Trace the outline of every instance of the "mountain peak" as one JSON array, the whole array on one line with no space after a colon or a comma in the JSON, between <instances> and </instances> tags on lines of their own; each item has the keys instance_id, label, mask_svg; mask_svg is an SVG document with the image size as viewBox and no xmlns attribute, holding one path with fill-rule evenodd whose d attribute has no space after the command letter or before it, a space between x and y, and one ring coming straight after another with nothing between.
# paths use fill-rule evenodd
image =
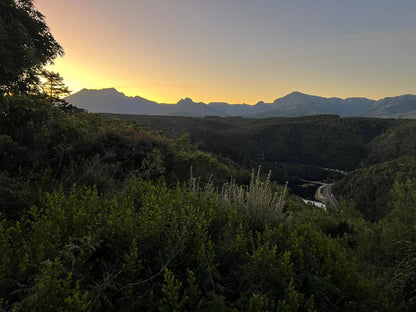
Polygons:
<instances>
[{"instance_id":1,"label":"mountain peak","mask_svg":"<svg viewBox=\"0 0 416 312\"><path fill-rule=\"evenodd\" d=\"M294 91L290 93L286 96L292 96L290 95L297 96L303 96L307 94L298 91Z\"/></svg>"},{"instance_id":2,"label":"mountain peak","mask_svg":"<svg viewBox=\"0 0 416 312\"><path fill-rule=\"evenodd\" d=\"M125 94L121 92L120 92L114 88L103 88L105 89L97 90L98 91L99 91L105 94L118 95L126 96L125 95Z\"/></svg>"},{"instance_id":3,"label":"mountain peak","mask_svg":"<svg viewBox=\"0 0 416 312\"><path fill-rule=\"evenodd\" d=\"M181 99L181 100L176 103L178 104L193 104L195 103L191 98L187 97L183 99Z\"/></svg>"},{"instance_id":4,"label":"mountain peak","mask_svg":"<svg viewBox=\"0 0 416 312\"><path fill-rule=\"evenodd\" d=\"M208 106L208 105L202 102L195 102L190 98L186 97L188 98L181 99L181 100L177 102L177 106L178 105L182 107L191 107L204 106Z\"/></svg>"},{"instance_id":5,"label":"mountain peak","mask_svg":"<svg viewBox=\"0 0 416 312\"><path fill-rule=\"evenodd\" d=\"M93 89L92 89L82 88L84 89L82 89L71 96L77 95L88 94L88 95L95 94L100 94L104 96L123 96L125 97L124 93L122 93L118 91L114 88Z\"/></svg>"},{"instance_id":6,"label":"mountain peak","mask_svg":"<svg viewBox=\"0 0 416 312\"><path fill-rule=\"evenodd\" d=\"M283 97L284 98L298 98L313 97L313 95L311 95L297 91L294 91L290 93Z\"/></svg>"}]
</instances>

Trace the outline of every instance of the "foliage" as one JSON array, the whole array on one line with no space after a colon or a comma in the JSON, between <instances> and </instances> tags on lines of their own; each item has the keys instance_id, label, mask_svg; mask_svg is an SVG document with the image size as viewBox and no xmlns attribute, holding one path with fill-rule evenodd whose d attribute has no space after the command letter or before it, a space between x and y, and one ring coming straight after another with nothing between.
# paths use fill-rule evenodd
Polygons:
<instances>
[{"instance_id":1,"label":"foliage","mask_svg":"<svg viewBox=\"0 0 416 312\"><path fill-rule=\"evenodd\" d=\"M362 168L352 172L340 181L335 184L334 189L336 194L354 202L357 209L363 213L364 218L373 222L384 218L389 213L390 209L388 203L390 199L390 191L395 183L402 183L414 177L416 173L416 158L408 156L400 158L390 161Z\"/></svg>"},{"instance_id":2,"label":"foliage","mask_svg":"<svg viewBox=\"0 0 416 312\"><path fill-rule=\"evenodd\" d=\"M142 309L169 310L205 310L232 308L243 311L247 306L294 311L310 311L317 310L342 311L351 306L361 310L377 304L370 299L370 290L361 284L362 280L341 245L299 218L289 219L283 216L260 228L251 224L251 215L241 214L238 207L222 206L216 201L178 188L170 189L163 183L151 183L131 177L125 181L122 191L115 196L100 194L93 188L73 189L68 196L61 189L47 195L43 204L34 206L20 221L3 221L0 236L3 251L3 284L1 291L5 308L20 310L86 309L133 310L139 305Z\"/></svg>"},{"instance_id":3,"label":"foliage","mask_svg":"<svg viewBox=\"0 0 416 312\"><path fill-rule=\"evenodd\" d=\"M200 185L200 180L194 177L191 170L191 175L189 183L189 188L190 192L202 195L209 198L214 197L219 204L235 208L239 213L248 217L249 222L252 227L264 226L265 223L276 223L283 215L283 210L286 198L287 186L283 187L272 185L270 178L270 171L264 182L261 177L261 168L259 167L256 175L253 169L249 185L238 185L234 179L224 183L219 189L215 187L211 179L202 187Z\"/></svg>"},{"instance_id":4,"label":"foliage","mask_svg":"<svg viewBox=\"0 0 416 312\"><path fill-rule=\"evenodd\" d=\"M44 20L44 16L39 11L35 9L32 0L3 0L0 4L0 27L1 31L0 42L0 58L1 62L0 73L0 95L7 93L18 91L25 91L29 90L32 83L37 81L37 74L40 69L49 62L51 62L59 55L63 55L63 50L60 45L56 42Z\"/></svg>"},{"instance_id":5,"label":"foliage","mask_svg":"<svg viewBox=\"0 0 416 312\"><path fill-rule=\"evenodd\" d=\"M265 164L278 176L280 172L288 169L297 170L284 164L295 166L305 165L348 170L357 168L368 157L368 144L376 137L394 125L407 122L403 120L388 120L364 118L340 118L336 116L314 116L291 118L274 118L257 120L253 119L212 117L200 118L165 116L116 115L126 120L133 120L155 131L163 131L173 137L179 137L185 133L189 133L191 142L197 145L200 149L233 161L239 164L250 168Z\"/></svg>"},{"instance_id":6,"label":"foliage","mask_svg":"<svg viewBox=\"0 0 416 312\"><path fill-rule=\"evenodd\" d=\"M388 293L390 298L395 298L396 302L395 311L413 311L416 306L415 280L416 238L416 191L415 181L408 180L401 183L395 183L391 193L390 204L392 208L388 215L382 220L376 224L366 224L362 231L358 241L357 250L361 261L366 264L365 268L370 272L375 272L384 282L390 289Z\"/></svg>"},{"instance_id":7,"label":"foliage","mask_svg":"<svg viewBox=\"0 0 416 312\"><path fill-rule=\"evenodd\" d=\"M383 263L387 270L387 276L395 288L397 288L403 299L405 308L409 311L416 309L416 291L414 286L416 283L416 191L416 185L414 181L408 180L406 182L400 183L396 183L392 191L392 210L388 216L380 224L381 231L380 235L381 247L383 251Z\"/></svg>"},{"instance_id":8,"label":"foliage","mask_svg":"<svg viewBox=\"0 0 416 312\"><path fill-rule=\"evenodd\" d=\"M372 140L369 146L369 155L366 164L374 164L383 162L406 156L416 156L416 141L413 134L416 132L416 122L413 120L401 120L400 124L391 127L379 136Z\"/></svg>"},{"instance_id":9,"label":"foliage","mask_svg":"<svg viewBox=\"0 0 416 312\"><path fill-rule=\"evenodd\" d=\"M51 72L53 71L42 70L40 74L45 80L41 85L42 93L48 94L54 103L63 103L65 102L63 98L67 96L71 93L68 88L63 81L63 77L61 77L59 73Z\"/></svg>"}]
</instances>

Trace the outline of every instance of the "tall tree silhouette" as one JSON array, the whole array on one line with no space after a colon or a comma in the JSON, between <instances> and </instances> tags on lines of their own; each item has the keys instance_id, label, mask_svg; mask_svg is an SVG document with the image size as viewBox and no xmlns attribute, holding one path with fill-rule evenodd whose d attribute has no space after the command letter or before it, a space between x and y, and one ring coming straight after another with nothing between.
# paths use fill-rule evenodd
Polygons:
<instances>
[{"instance_id":1,"label":"tall tree silhouette","mask_svg":"<svg viewBox=\"0 0 416 312\"><path fill-rule=\"evenodd\" d=\"M42 92L50 96L52 101L62 101L64 96L68 96L71 92L68 88L63 81L63 77L61 77L59 73L54 73L56 72L46 70L42 70L40 75L45 79L41 86Z\"/></svg>"}]
</instances>

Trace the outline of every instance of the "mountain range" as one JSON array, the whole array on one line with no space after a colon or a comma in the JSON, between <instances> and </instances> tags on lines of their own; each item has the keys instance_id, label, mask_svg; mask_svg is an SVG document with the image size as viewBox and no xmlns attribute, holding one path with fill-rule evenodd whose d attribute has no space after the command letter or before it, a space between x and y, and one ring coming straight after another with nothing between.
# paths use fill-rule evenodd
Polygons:
<instances>
[{"instance_id":1,"label":"mountain range","mask_svg":"<svg viewBox=\"0 0 416 312\"><path fill-rule=\"evenodd\" d=\"M355 97L343 99L335 97L331 98L309 95L298 92L293 92L281 98L276 99L273 103L265 103L261 101L254 105L242 104L230 104L223 102L212 102L207 104L200 102L195 102L189 98L181 99L177 104L166 104L154 102L138 96L134 97L129 97L113 88L96 90L84 89L66 98L67 102L90 112L95 112L125 114L158 115L171 116L191 116L195 117L210 116L237 116L251 118L289 117L325 114L334 114L342 116L376 117L383 118L416 118L416 95L410 94L384 98L378 101L360 97Z\"/></svg>"}]
</instances>

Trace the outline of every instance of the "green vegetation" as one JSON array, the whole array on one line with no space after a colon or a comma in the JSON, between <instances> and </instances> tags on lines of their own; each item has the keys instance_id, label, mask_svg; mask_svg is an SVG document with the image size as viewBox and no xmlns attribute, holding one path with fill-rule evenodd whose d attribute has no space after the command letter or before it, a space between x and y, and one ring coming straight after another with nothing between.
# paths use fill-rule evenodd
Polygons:
<instances>
[{"instance_id":1,"label":"green vegetation","mask_svg":"<svg viewBox=\"0 0 416 312\"><path fill-rule=\"evenodd\" d=\"M327 181L338 181L334 188L336 195L352 201L367 220L377 221L385 217L391 209L388 204L390 197L389 193L395 182L403 182L414 177L415 167L413 157L416 157L416 140L414 136L416 124L415 120L402 120L363 118L340 118L334 115L312 116L292 118L277 118L262 120L212 117L202 118L123 115L117 117L127 120L133 120L155 131L160 131L176 137L185 132L189 133L192 142L204 151L219 155L220 159L248 168L254 168L260 165L266 170L272 170L272 181L295 183L300 179ZM325 168L339 169L351 172L345 177L338 172L327 170ZM107 115L112 119L116 115Z\"/></svg>"},{"instance_id":2,"label":"green vegetation","mask_svg":"<svg viewBox=\"0 0 416 312\"><path fill-rule=\"evenodd\" d=\"M412 120L400 120L400 122L387 129L384 133L374 138L368 145L368 156L363 162L363 167L352 172L335 185L334 189L338 196L342 196L347 199L353 200L356 205L357 209L361 211L366 219L373 221L377 221L384 218L391 209L390 198L391 198L390 191L395 183L403 183L408 179L413 180L416 172L416 141L414 137L416 122Z\"/></svg>"},{"instance_id":3,"label":"green vegetation","mask_svg":"<svg viewBox=\"0 0 416 312\"><path fill-rule=\"evenodd\" d=\"M414 235L402 246L403 235L414 230L413 183L407 181L407 175L399 179L389 200L393 208L379 224L368 223L351 205L342 202L340 210L326 212L303 204L297 197L288 195L283 186L276 185L258 172L250 177L245 170L226 165L213 156L200 151L191 143L189 134L176 139L153 134L138 125L117 120L107 121L102 115L68 111L43 95L14 95L3 97L0 125L1 163L0 186L1 206L0 237L1 251L0 290L1 306L4 310L25 311L73 310L78 311L182 310L277 311L411 311L414 307L413 279ZM402 158L402 164L409 164L413 160Z\"/></svg>"},{"instance_id":4,"label":"green vegetation","mask_svg":"<svg viewBox=\"0 0 416 312\"><path fill-rule=\"evenodd\" d=\"M373 140L369 145L369 153L367 161L366 159L366 164L374 164L383 162L406 156L416 156L416 141L413 134L416 132L416 122L413 120L401 120L401 122L390 128L384 133Z\"/></svg>"},{"instance_id":5,"label":"green vegetation","mask_svg":"<svg viewBox=\"0 0 416 312\"><path fill-rule=\"evenodd\" d=\"M387 215L390 210L389 203L391 197L390 192L395 183L404 183L408 180L413 179L416 175L416 158L408 156L359 169L351 173L335 185L334 190L336 193L354 201L358 210L361 211L366 219L372 221L377 221L382 219Z\"/></svg>"},{"instance_id":6,"label":"green vegetation","mask_svg":"<svg viewBox=\"0 0 416 312\"><path fill-rule=\"evenodd\" d=\"M244 310L250 305L255 312L263 306L272 309L285 309L289 311L318 310L342 311L348 308L366 310L380 306L378 298L369 296L372 291L366 280L358 273L352 260L338 241L329 237L309 222L297 217L293 220L282 214L280 218L257 218L253 225L250 216L239 212L238 205L220 205L216 201L179 188L167 188L163 182L150 183L130 176L116 194L99 194L96 189L88 187L74 189L67 195L62 189L46 194L42 204L34 205L17 221L3 220L1 236L3 255L2 286L3 308L20 311L37 310L120 310L129 311L139 308L145 310Z\"/></svg>"},{"instance_id":7,"label":"green vegetation","mask_svg":"<svg viewBox=\"0 0 416 312\"><path fill-rule=\"evenodd\" d=\"M106 115L111 119L116 117L125 120L132 120L154 131L165 133L172 137L179 137L185 133L189 133L192 143L196 144L201 150L218 155L225 161L230 160L246 168L254 168L260 165L273 170L274 179L282 183L296 180L300 177L308 179L324 179L333 176L333 172L324 172L317 167L332 168L349 171L355 169L367 160L369 153L369 144L378 136L384 133L393 126L408 122L403 120L391 120L364 118L340 118L334 115L311 116L291 118L253 119L209 117L203 118L179 117L124 115Z\"/></svg>"},{"instance_id":8,"label":"green vegetation","mask_svg":"<svg viewBox=\"0 0 416 312\"><path fill-rule=\"evenodd\" d=\"M110 122L102 115L83 112L56 99L53 93L37 93L30 86L12 92L17 80L2 80L3 90L0 96L0 311L306 311L414 311L416 307L415 279L416 257L416 183L413 179L416 160L410 156L392 160L387 152L381 159L387 162L357 171L346 177L340 190L346 190L351 185L363 185L374 178L374 189L361 188L363 192L380 194L380 200L391 209L379 211L379 197L361 209L367 219L378 219L377 223L370 222L350 203L342 201L337 209L330 207L326 211L304 204L298 197L288 194L286 186L278 185L259 170L250 174L242 165L289 161L315 166L341 165L340 159L345 161L340 168L355 168L389 139L397 134L405 142L412 139L402 137L400 130L412 125L406 121L363 119L342 119L332 116L269 120L260 125L256 120L207 118L203 119L181 119L184 126L174 138L152 133L136 123L114 119ZM2 3L9 9L25 12L33 7L31 0ZM194 132L183 135L185 121L193 124ZM38 60L31 68L42 66L44 60ZM3 9L0 14L2 24L6 21ZM204 151L191 144L196 141ZM43 20L34 12L32 18Z\"/></svg>"}]
</instances>

